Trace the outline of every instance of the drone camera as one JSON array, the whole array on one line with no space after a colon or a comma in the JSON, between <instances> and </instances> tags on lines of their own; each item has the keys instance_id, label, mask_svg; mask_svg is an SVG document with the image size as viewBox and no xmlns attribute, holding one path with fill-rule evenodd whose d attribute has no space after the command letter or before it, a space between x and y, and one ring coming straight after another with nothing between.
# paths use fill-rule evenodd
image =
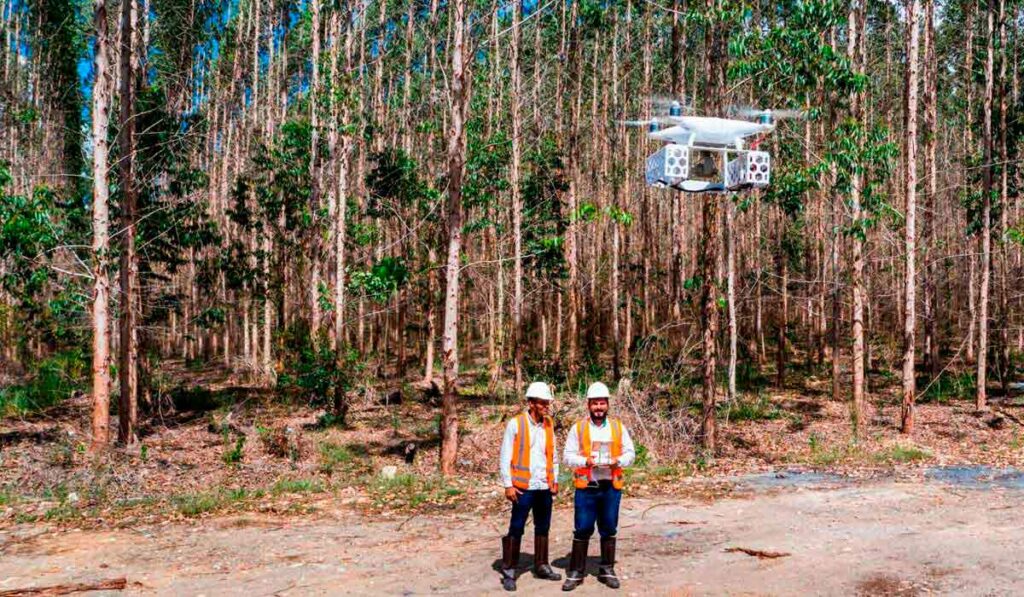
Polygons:
<instances>
[{"instance_id":1,"label":"drone camera","mask_svg":"<svg viewBox=\"0 0 1024 597\"><path fill-rule=\"evenodd\" d=\"M646 179L648 184L652 186L673 186L686 179L689 174L690 151L687 146L676 144L667 144L646 159Z\"/></svg>"}]
</instances>

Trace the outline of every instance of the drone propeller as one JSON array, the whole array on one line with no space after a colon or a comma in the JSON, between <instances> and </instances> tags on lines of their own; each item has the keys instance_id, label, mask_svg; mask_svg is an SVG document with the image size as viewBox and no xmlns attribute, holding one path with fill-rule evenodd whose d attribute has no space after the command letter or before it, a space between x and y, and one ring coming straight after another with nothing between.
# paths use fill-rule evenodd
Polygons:
<instances>
[{"instance_id":1,"label":"drone propeller","mask_svg":"<svg viewBox=\"0 0 1024 597\"><path fill-rule=\"evenodd\" d=\"M806 119L809 114L803 110L785 109L774 110L772 109L758 109L747 106L734 106L730 108L730 112L743 117L765 119L769 121L783 119Z\"/></svg>"},{"instance_id":2,"label":"drone propeller","mask_svg":"<svg viewBox=\"0 0 1024 597\"><path fill-rule=\"evenodd\" d=\"M683 112L693 112L693 103L691 99L685 96L682 96L678 98L666 95L651 95L648 99L652 108L658 111L668 111L674 106L678 106Z\"/></svg>"},{"instance_id":3,"label":"drone propeller","mask_svg":"<svg viewBox=\"0 0 1024 597\"><path fill-rule=\"evenodd\" d=\"M620 120L616 123L629 127L648 127L651 123L657 121L649 120Z\"/></svg>"}]
</instances>

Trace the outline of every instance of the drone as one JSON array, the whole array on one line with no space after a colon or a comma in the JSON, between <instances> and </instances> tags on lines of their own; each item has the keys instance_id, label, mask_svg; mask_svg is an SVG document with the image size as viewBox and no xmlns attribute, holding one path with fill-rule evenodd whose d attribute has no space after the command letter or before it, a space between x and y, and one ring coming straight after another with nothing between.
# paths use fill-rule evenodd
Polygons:
<instances>
[{"instance_id":1,"label":"drone","mask_svg":"<svg viewBox=\"0 0 1024 597\"><path fill-rule=\"evenodd\" d=\"M648 137L665 144L646 160L646 183L657 188L670 188L686 192L721 193L740 192L767 187L770 181L771 163L769 152L757 150L758 144L775 129L777 118L805 118L802 111L742 108L732 109L733 113L753 120L683 115L683 104L674 100L668 104L668 114L641 121L624 121L625 126L648 127Z\"/></svg>"}]
</instances>

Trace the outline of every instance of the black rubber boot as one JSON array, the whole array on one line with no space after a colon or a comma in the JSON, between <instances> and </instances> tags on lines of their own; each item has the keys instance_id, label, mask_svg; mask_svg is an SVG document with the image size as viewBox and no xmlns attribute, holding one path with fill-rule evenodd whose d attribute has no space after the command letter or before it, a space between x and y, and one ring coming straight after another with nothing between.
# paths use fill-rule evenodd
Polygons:
<instances>
[{"instance_id":1,"label":"black rubber boot","mask_svg":"<svg viewBox=\"0 0 1024 597\"><path fill-rule=\"evenodd\" d=\"M599 568L598 581L613 589L617 589L621 586L614 569L616 545L616 537L602 537L600 541L601 555L601 560Z\"/></svg>"},{"instance_id":2,"label":"black rubber boot","mask_svg":"<svg viewBox=\"0 0 1024 597\"><path fill-rule=\"evenodd\" d=\"M502 539L502 586L507 591L516 591L516 570L518 565L520 552L521 538L519 537L504 536Z\"/></svg>"},{"instance_id":3,"label":"black rubber boot","mask_svg":"<svg viewBox=\"0 0 1024 597\"><path fill-rule=\"evenodd\" d=\"M575 539L574 537L569 568L566 579L562 587L562 591L572 591L583 583L585 575L587 554L589 543L589 539Z\"/></svg>"},{"instance_id":4,"label":"black rubber boot","mask_svg":"<svg viewBox=\"0 0 1024 597\"><path fill-rule=\"evenodd\" d=\"M533 574L536 578L553 581L558 581L562 580L561 575L555 572L549 564L548 535L534 535L535 550Z\"/></svg>"}]
</instances>

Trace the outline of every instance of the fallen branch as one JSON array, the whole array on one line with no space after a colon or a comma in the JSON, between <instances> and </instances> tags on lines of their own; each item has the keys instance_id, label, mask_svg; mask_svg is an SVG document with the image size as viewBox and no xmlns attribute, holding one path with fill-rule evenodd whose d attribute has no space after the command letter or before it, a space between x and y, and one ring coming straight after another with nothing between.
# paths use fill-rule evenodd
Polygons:
<instances>
[{"instance_id":1,"label":"fallen branch","mask_svg":"<svg viewBox=\"0 0 1024 597\"><path fill-rule=\"evenodd\" d=\"M661 502L663 503L658 503L651 506L645 509L642 513L640 518L643 520L648 512L655 508L665 506L675 505L679 502Z\"/></svg>"},{"instance_id":2,"label":"fallen branch","mask_svg":"<svg viewBox=\"0 0 1024 597\"><path fill-rule=\"evenodd\" d=\"M7 590L0 591L0 597L54 596L59 595L64 595L81 592L112 590L124 590L128 584L126 578L109 579L92 583L65 584L41 587Z\"/></svg>"},{"instance_id":3,"label":"fallen branch","mask_svg":"<svg viewBox=\"0 0 1024 597\"><path fill-rule=\"evenodd\" d=\"M790 556L792 554L785 552L776 552L740 547L729 547L723 551L730 553L738 552L761 559L773 559Z\"/></svg>"}]
</instances>

